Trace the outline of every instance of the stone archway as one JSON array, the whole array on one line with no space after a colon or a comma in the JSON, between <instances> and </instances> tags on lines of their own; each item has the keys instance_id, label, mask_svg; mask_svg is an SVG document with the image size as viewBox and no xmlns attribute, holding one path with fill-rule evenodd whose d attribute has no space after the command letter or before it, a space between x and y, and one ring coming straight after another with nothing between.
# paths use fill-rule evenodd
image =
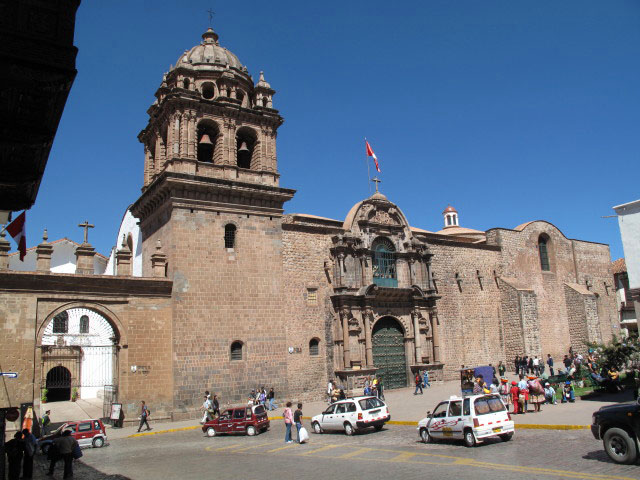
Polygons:
<instances>
[{"instance_id":1,"label":"stone archway","mask_svg":"<svg viewBox=\"0 0 640 480\"><path fill-rule=\"evenodd\" d=\"M407 362L403 329L401 323L393 317L388 316L381 318L374 324L372 335L372 345L374 366L378 369L376 375L381 376L383 380L386 389L401 388L407 386Z\"/></svg>"}]
</instances>

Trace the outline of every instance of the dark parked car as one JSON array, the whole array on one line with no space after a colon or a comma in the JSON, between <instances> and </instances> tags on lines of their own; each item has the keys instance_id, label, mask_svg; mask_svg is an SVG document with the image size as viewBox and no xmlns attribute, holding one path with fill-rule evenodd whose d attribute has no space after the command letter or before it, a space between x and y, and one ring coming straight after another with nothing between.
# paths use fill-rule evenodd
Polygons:
<instances>
[{"instance_id":1,"label":"dark parked car","mask_svg":"<svg viewBox=\"0 0 640 480\"><path fill-rule=\"evenodd\" d=\"M236 407L224 410L219 417L205 423L201 430L210 437L222 434L245 434L252 436L269 429L270 423L264 406L259 405L249 406Z\"/></svg>"},{"instance_id":2,"label":"dark parked car","mask_svg":"<svg viewBox=\"0 0 640 480\"><path fill-rule=\"evenodd\" d=\"M640 404L635 401L621 404L602 407L592 415L591 432L597 440L603 439L604 448L609 457L615 462L625 464L634 464L638 457L640 434Z\"/></svg>"}]
</instances>

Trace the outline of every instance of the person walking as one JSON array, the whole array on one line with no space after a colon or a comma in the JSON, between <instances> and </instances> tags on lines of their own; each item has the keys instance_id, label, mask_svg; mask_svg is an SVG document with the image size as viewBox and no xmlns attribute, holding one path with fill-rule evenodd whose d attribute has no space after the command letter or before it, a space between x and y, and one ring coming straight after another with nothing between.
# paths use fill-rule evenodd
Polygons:
<instances>
[{"instance_id":1,"label":"person walking","mask_svg":"<svg viewBox=\"0 0 640 480\"><path fill-rule=\"evenodd\" d=\"M302 423L302 419L303 413L301 409L302 409L303 404L298 402L296 412L295 410L293 418L297 431L297 440L299 444L301 443L300 438L300 431L303 426Z\"/></svg>"},{"instance_id":2,"label":"person walking","mask_svg":"<svg viewBox=\"0 0 640 480\"><path fill-rule=\"evenodd\" d=\"M571 367L572 362L571 358L567 355L565 355L563 361L563 362L565 369L567 375L569 375Z\"/></svg>"},{"instance_id":3,"label":"person walking","mask_svg":"<svg viewBox=\"0 0 640 480\"><path fill-rule=\"evenodd\" d=\"M286 407L283 414L286 431L285 432L285 443L292 443L291 436L291 431L293 420L294 422L293 415L291 409L292 404L289 400L286 404Z\"/></svg>"},{"instance_id":4,"label":"person walking","mask_svg":"<svg viewBox=\"0 0 640 480\"><path fill-rule=\"evenodd\" d=\"M76 447L80 448L77 441L72 435L70 430L65 430L62 435L54 440L54 445L57 451L57 454L51 458L49 469L47 473L48 476L53 476L55 465L58 460L62 459L64 463L64 471L63 478L65 479L73 477L73 452Z\"/></svg>"},{"instance_id":5,"label":"person walking","mask_svg":"<svg viewBox=\"0 0 640 480\"><path fill-rule=\"evenodd\" d=\"M548 354L548 357L546 362L549 367L550 371L550 376L553 376L554 374L554 362L552 356L551 358L551 354Z\"/></svg>"},{"instance_id":6,"label":"person walking","mask_svg":"<svg viewBox=\"0 0 640 480\"><path fill-rule=\"evenodd\" d=\"M532 361L533 367L533 368L531 373L536 376L539 376L539 360L537 356L537 354Z\"/></svg>"},{"instance_id":7,"label":"person walking","mask_svg":"<svg viewBox=\"0 0 640 480\"><path fill-rule=\"evenodd\" d=\"M423 375L423 386L426 387L430 388L429 377L428 370L424 370Z\"/></svg>"},{"instance_id":8,"label":"person walking","mask_svg":"<svg viewBox=\"0 0 640 480\"><path fill-rule=\"evenodd\" d=\"M414 395L416 395L418 394L418 390L420 390L420 394L423 394L422 381L422 379L419 373L417 372L414 380L415 384L415 388Z\"/></svg>"},{"instance_id":9,"label":"person walking","mask_svg":"<svg viewBox=\"0 0 640 480\"><path fill-rule=\"evenodd\" d=\"M151 430L151 428L148 423L148 418L150 415L150 411L147 406L146 407L145 401L141 401L140 422L137 432L141 431L143 425L146 425L147 429L147 430Z\"/></svg>"},{"instance_id":10,"label":"person walking","mask_svg":"<svg viewBox=\"0 0 640 480\"><path fill-rule=\"evenodd\" d=\"M529 374L533 374L534 370L534 368L533 357L529 357L528 364L528 369L527 369Z\"/></svg>"},{"instance_id":11,"label":"person walking","mask_svg":"<svg viewBox=\"0 0 640 480\"><path fill-rule=\"evenodd\" d=\"M205 391L204 401L202 405L203 413L203 417L200 423L203 424L209 421L213 420L213 404L210 395L208 391Z\"/></svg>"},{"instance_id":12,"label":"person walking","mask_svg":"<svg viewBox=\"0 0 640 480\"><path fill-rule=\"evenodd\" d=\"M515 375L519 375L520 367L520 357L516 355L515 359L514 360L515 371Z\"/></svg>"},{"instance_id":13,"label":"person walking","mask_svg":"<svg viewBox=\"0 0 640 480\"><path fill-rule=\"evenodd\" d=\"M384 390L383 379L381 376L378 380L377 388L378 392L378 398L382 400L385 400L384 393L383 394Z\"/></svg>"},{"instance_id":14,"label":"person walking","mask_svg":"<svg viewBox=\"0 0 640 480\"><path fill-rule=\"evenodd\" d=\"M334 386L333 380L330 379L328 382L327 387L327 395L329 405L331 402L332 404L332 398L333 394Z\"/></svg>"},{"instance_id":15,"label":"person walking","mask_svg":"<svg viewBox=\"0 0 640 480\"><path fill-rule=\"evenodd\" d=\"M267 409L270 410L274 410L279 407L275 404L275 395L274 388L270 388L270 389L267 395Z\"/></svg>"},{"instance_id":16,"label":"person walking","mask_svg":"<svg viewBox=\"0 0 640 480\"><path fill-rule=\"evenodd\" d=\"M46 435L48 434L49 424L51 423L50 416L50 410L46 410L45 414L41 417L42 432L42 436Z\"/></svg>"},{"instance_id":17,"label":"person walking","mask_svg":"<svg viewBox=\"0 0 640 480\"><path fill-rule=\"evenodd\" d=\"M502 361L500 359L498 367L498 373L501 379L502 378L505 376L506 368Z\"/></svg>"},{"instance_id":18,"label":"person walking","mask_svg":"<svg viewBox=\"0 0 640 480\"><path fill-rule=\"evenodd\" d=\"M24 443L24 454L22 468L22 479L31 479L33 476L33 462L34 456L37 450L38 443L37 438L27 429L22 430L22 435Z\"/></svg>"},{"instance_id":19,"label":"person walking","mask_svg":"<svg viewBox=\"0 0 640 480\"><path fill-rule=\"evenodd\" d=\"M18 480L20 477L20 471L25 449L24 442L22 438L22 432L19 431L14 434L14 438L5 443L4 448L8 463L8 480ZM4 459L2 459L3 463Z\"/></svg>"},{"instance_id":20,"label":"person walking","mask_svg":"<svg viewBox=\"0 0 640 480\"><path fill-rule=\"evenodd\" d=\"M513 405L513 413L515 414L519 414L519 405L520 407L519 398L519 389L516 382L512 380L511 385L511 387L510 392Z\"/></svg>"}]
</instances>

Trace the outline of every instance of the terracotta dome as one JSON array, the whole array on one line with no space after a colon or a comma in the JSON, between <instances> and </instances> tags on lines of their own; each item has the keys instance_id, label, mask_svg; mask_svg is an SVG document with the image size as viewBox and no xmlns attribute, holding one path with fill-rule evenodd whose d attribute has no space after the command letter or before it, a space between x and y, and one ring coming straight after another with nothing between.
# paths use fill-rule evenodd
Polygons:
<instances>
[{"instance_id":1,"label":"terracotta dome","mask_svg":"<svg viewBox=\"0 0 640 480\"><path fill-rule=\"evenodd\" d=\"M442 212L443 214L450 213L458 213L456 209L450 205L448 205L446 209Z\"/></svg>"}]
</instances>

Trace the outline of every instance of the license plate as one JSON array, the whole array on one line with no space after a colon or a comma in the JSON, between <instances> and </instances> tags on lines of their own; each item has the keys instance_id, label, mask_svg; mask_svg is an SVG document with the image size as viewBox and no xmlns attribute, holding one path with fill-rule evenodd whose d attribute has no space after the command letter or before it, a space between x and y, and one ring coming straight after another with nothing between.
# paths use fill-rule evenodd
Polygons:
<instances>
[{"instance_id":1,"label":"license plate","mask_svg":"<svg viewBox=\"0 0 640 480\"><path fill-rule=\"evenodd\" d=\"M378 410L372 410L368 412L371 415L375 414L380 412L380 409L376 409Z\"/></svg>"},{"instance_id":2,"label":"license plate","mask_svg":"<svg viewBox=\"0 0 640 480\"><path fill-rule=\"evenodd\" d=\"M495 427L497 428L493 428L493 432L500 432L502 429L502 427Z\"/></svg>"}]
</instances>

